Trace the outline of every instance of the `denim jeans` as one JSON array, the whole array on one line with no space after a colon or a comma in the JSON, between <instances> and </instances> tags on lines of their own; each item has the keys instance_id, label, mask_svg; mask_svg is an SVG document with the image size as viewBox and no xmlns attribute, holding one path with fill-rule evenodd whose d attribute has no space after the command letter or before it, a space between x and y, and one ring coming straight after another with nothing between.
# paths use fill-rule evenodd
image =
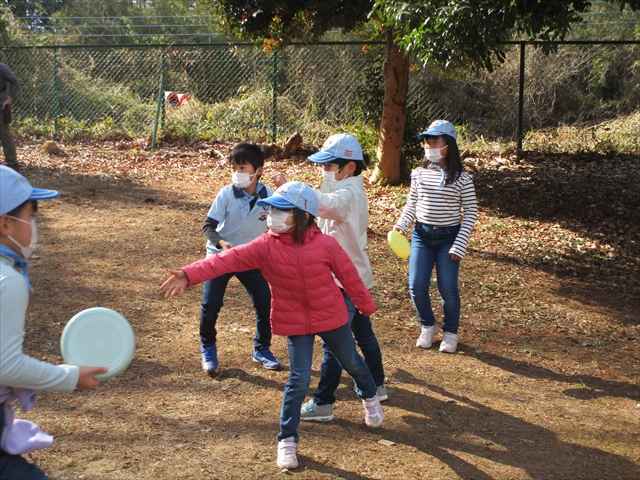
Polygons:
<instances>
[{"instance_id":1,"label":"denim jeans","mask_svg":"<svg viewBox=\"0 0 640 480\"><path fill-rule=\"evenodd\" d=\"M28 461L20 455L12 455L0 450L0 480L47 480L48 478L41 469L34 464ZM0 439L5 422L4 415L4 403L0 403Z\"/></svg>"},{"instance_id":2,"label":"denim jeans","mask_svg":"<svg viewBox=\"0 0 640 480\"><path fill-rule=\"evenodd\" d=\"M370 317L362 315L357 309L351 298L343 291L343 295L348 312L351 330L368 366L376 386L383 385L385 378L381 353L378 341L373 331ZM341 379L342 367L327 345L323 341L323 361L321 367L321 374L318 387L313 394L314 400L317 405L335 404L335 394Z\"/></svg>"},{"instance_id":3,"label":"denim jeans","mask_svg":"<svg viewBox=\"0 0 640 480\"><path fill-rule=\"evenodd\" d=\"M293 437L296 443L299 441L298 428L300 421L301 407L310 384L314 341L315 335L287 336L290 367L290 375L285 386L280 419L280 432L277 437L278 441L286 438ZM351 333L350 327L348 323L343 326L333 330L317 334L329 347L345 370L354 379L363 399L369 399L375 397L377 389L370 372L363 359L357 352L354 339Z\"/></svg>"},{"instance_id":4,"label":"denim jeans","mask_svg":"<svg viewBox=\"0 0 640 480\"><path fill-rule=\"evenodd\" d=\"M433 326L436 322L429 295L430 279L435 264L437 275L437 285L441 296L444 315L443 322L443 331L457 334L459 325L460 313L460 297L458 285L458 279L460 260L453 260L449 252L461 226L435 227L416 222L412 235L409 268L409 287L411 298L418 314L420 323L424 326Z\"/></svg>"},{"instance_id":5,"label":"denim jeans","mask_svg":"<svg viewBox=\"0 0 640 480\"><path fill-rule=\"evenodd\" d=\"M270 347L272 335L270 321L271 296L268 283L259 270L251 270L249 271L226 274L204 282L204 291L201 305L200 326L200 338L203 345L215 344L217 335L216 326L218 315L223 305L224 294L229 281L234 275L241 282L249 294L256 312L256 330L254 338L254 348L258 350Z\"/></svg>"}]
</instances>

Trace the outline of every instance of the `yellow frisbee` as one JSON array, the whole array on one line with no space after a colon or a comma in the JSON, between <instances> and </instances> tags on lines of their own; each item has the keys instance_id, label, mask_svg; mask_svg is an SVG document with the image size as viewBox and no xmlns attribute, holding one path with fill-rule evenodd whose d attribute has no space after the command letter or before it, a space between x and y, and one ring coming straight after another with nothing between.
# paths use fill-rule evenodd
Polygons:
<instances>
[{"instance_id":1,"label":"yellow frisbee","mask_svg":"<svg viewBox=\"0 0 640 480\"><path fill-rule=\"evenodd\" d=\"M387 236L389 245L394 253L401 258L405 259L409 257L410 253L410 245L408 241L405 236L396 230L391 230L393 231L389 231Z\"/></svg>"}]
</instances>

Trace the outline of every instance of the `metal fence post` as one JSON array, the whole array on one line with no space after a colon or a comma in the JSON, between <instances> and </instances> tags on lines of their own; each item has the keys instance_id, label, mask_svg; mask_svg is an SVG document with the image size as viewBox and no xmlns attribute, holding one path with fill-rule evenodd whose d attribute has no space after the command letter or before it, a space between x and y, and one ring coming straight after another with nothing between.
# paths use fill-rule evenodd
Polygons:
<instances>
[{"instance_id":1,"label":"metal fence post","mask_svg":"<svg viewBox=\"0 0 640 480\"><path fill-rule=\"evenodd\" d=\"M54 126L54 133L57 137L59 130L59 125L58 121L59 113L59 101L58 78L58 49L55 47L53 52L54 62L53 82L54 82L53 88L54 98L53 104Z\"/></svg>"},{"instance_id":2,"label":"metal fence post","mask_svg":"<svg viewBox=\"0 0 640 480\"><path fill-rule=\"evenodd\" d=\"M151 147L153 150L156 146L156 138L158 129L158 125L160 117L160 113L163 107L164 101L164 90L165 78L166 56L166 47L162 54L162 61L161 76L157 104L154 126L152 137L152 142Z\"/></svg>"},{"instance_id":3,"label":"metal fence post","mask_svg":"<svg viewBox=\"0 0 640 480\"><path fill-rule=\"evenodd\" d=\"M524 88L525 66L525 52L526 42L520 42L520 68L519 91L519 99L518 122L518 135L517 133L518 150L522 150L523 145L524 113Z\"/></svg>"},{"instance_id":4,"label":"metal fence post","mask_svg":"<svg viewBox=\"0 0 640 480\"><path fill-rule=\"evenodd\" d=\"M277 85L278 63L278 50L274 48L272 55L272 64L273 68L272 73L272 117L271 121L272 125L272 142L276 142L277 134Z\"/></svg>"}]
</instances>

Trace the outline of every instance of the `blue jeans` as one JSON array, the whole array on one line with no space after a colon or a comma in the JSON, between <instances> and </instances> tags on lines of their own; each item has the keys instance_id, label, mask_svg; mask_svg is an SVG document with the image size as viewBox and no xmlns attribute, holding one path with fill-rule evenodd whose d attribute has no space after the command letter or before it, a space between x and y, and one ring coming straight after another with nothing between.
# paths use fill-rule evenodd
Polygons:
<instances>
[{"instance_id":1,"label":"blue jeans","mask_svg":"<svg viewBox=\"0 0 640 480\"><path fill-rule=\"evenodd\" d=\"M20 455L12 455L0 450L0 480L47 480L48 478L41 469L34 464L28 461ZM5 423L4 416L4 403L0 403L0 438L2 435L2 431Z\"/></svg>"},{"instance_id":2,"label":"blue jeans","mask_svg":"<svg viewBox=\"0 0 640 480\"><path fill-rule=\"evenodd\" d=\"M460 265L460 260L452 260L450 251L461 226L435 227L416 222L412 235L409 268L409 287L411 298L418 314L420 323L424 326L433 326L436 322L429 295L430 279L435 264L437 275L437 285L441 296L444 315L443 322L443 330L450 333L457 334L459 326L460 312L460 297L458 285L458 277Z\"/></svg>"},{"instance_id":3,"label":"blue jeans","mask_svg":"<svg viewBox=\"0 0 640 480\"><path fill-rule=\"evenodd\" d=\"M216 326L218 315L223 305L224 292L231 277L236 276L248 292L256 312L256 332L254 338L254 349L259 350L270 347L272 335L270 321L271 295L268 283L259 270L251 270L249 271L226 274L204 282L204 291L201 305L200 326L200 338L203 345L215 344L217 335Z\"/></svg>"},{"instance_id":4,"label":"blue jeans","mask_svg":"<svg viewBox=\"0 0 640 480\"><path fill-rule=\"evenodd\" d=\"M358 311L350 297L343 291L343 295L349 315L351 330L368 366L376 386L383 385L385 378L380 347L372 328L370 317L364 315ZM321 367L321 374L318 387L313 394L314 400L317 405L333 404L336 400L335 393L341 380L342 367L327 345L323 342L323 361Z\"/></svg>"},{"instance_id":5,"label":"blue jeans","mask_svg":"<svg viewBox=\"0 0 640 480\"><path fill-rule=\"evenodd\" d=\"M288 438L293 437L296 443L299 441L298 428L300 421L301 407L310 384L314 341L315 335L309 335L293 336L287 337L290 367L290 375L285 386L280 419L280 432L277 437L278 441ZM377 389L370 372L361 356L357 353L355 343L348 323L339 328L317 334L329 347L343 367L355 381L360 393L360 397L364 399L371 399L376 395Z\"/></svg>"}]
</instances>

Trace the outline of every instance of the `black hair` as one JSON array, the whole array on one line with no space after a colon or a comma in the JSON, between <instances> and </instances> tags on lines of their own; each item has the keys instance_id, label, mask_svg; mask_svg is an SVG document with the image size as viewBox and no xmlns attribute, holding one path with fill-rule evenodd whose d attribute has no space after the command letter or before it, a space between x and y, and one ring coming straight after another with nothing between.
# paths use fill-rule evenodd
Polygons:
<instances>
[{"instance_id":1,"label":"black hair","mask_svg":"<svg viewBox=\"0 0 640 480\"><path fill-rule=\"evenodd\" d=\"M456 141L452 136L444 134L439 137L443 138L447 146L447 153L445 157L446 163L446 184L449 185L455 182L464 170L458 146ZM427 168L430 163L428 159L425 158L422 166ZM437 138L438 136L427 136L424 140L427 138Z\"/></svg>"},{"instance_id":2,"label":"black hair","mask_svg":"<svg viewBox=\"0 0 640 480\"><path fill-rule=\"evenodd\" d=\"M37 203L39 203L35 200L27 200L12 210L6 213L7 215L15 217L19 216L20 212L24 209L29 202L32 202L32 207L34 212L37 212Z\"/></svg>"},{"instance_id":3,"label":"black hair","mask_svg":"<svg viewBox=\"0 0 640 480\"><path fill-rule=\"evenodd\" d=\"M370 156L367 154L363 154L363 161L357 160L352 160L340 158L328 163L338 164L340 170L349 163L353 161L356 166L354 171L353 176L359 176L362 172L370 163Z\"/></svg>"},{"instance_id":4,"label":"black hair","mask_svg":"<svg viewBox=\"0 0 640 480\"><path fill-rule=\"evenodd\" d=\"M294 230L292 234L294 238L294 244L303 244L304 242L306 230L310 227L315 224L315 217L309 213L301 209L297 208L290 209L293 214L294 223L293 226Z\"/></svg>"},{"instance_id":5,"label":"black hair","mask_svg":"<svg viewBox=\"0 0 640 480\"><path fill-rule=\"evenodd\" d=\"M228 159L233 163L241 165L248 163L252 165L256 171L260 168L264 166L264 154L262 150L258 145L251 143L245 143L235 144Z\"/></svg>"}]
</instances>

